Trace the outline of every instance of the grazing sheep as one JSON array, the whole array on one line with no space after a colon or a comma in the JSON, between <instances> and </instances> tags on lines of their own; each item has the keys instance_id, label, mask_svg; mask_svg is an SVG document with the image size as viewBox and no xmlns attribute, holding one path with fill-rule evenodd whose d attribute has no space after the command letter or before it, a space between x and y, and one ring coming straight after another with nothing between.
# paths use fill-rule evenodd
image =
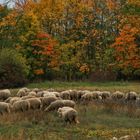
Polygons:
<instances>
[{"instance_id":1,"label":"grazing sheep","mask_svg":"<svg viewBox=\"0 0 140 140\"><path fill-rule=\"evenodd\" d=\"M68 107L70 108L65 108L67 107L63 108L59 108L59 116L61 116L65 122L69 122L70 123L74 122L75 123L79 123L79 122L77 118L78 113L77 112L75 109Z\"/></svg>"},{"instance_id":2,"label":"grazing sheep","mask_svg":"<svg viewBox=\"0 0 140 140\"><path fill-rule=\"evenodd\" d=\"M103 91L98 95L101 96L103 100L109 98L111 93L108 91Z\"/></svg>"},{"instance_id":3,"label":"grazing sheep","mask_svg":"<svg viewBox=\"0 0 140 140\"><path fill-rule=\"evenodd\" d=\"M56 110L59 108L64 106L63 100L57 100L53 102L44 110L46 112Z\"/></svg>"},{"instance_id":4,"label":"grazing sheep","mask_svg":"<svg viewBox=\"0 0 140 140\"><path fill-rule=\"evenodd\" d=\"M26 100L29 101L30 105L30 109L34 109L33 110L37 109L41 109L41 100L38 98L30 98Z\"/></svg>"},{"instance_id":5,"label":"grazing sheep","mask_svg":"<svg viewBox=\"0 0 140 140\"><path fill-rule=\"evenodd\" d=\"M4 100L3 101L10 97L11 95L11 93L9 89L3 89L5 90L0 90L0 100Z\"/></svg>"},{"instance_id":6,"label":"grazing sheep","mask_svg":"<svg viewBox=\"0 0 140 140\"><path fill-rule=\"evenodd\" d=\"M58 109L57 114L58 112L59 117L62 117L62 112L63 112L67 110L72 108L70 107L65 106L63 107Z\"/></svg>"},{"instance_id":7,"label":"grazing sheep","mask_svg":"<svg viewBox=\"0 0 140 140\"><path fill-rule=\"evenodd\" d=\"M66 106L73 107L75 106L75 102L70 100L57 100L53 102L43 111L49 112L47 111L51 111L59 109L58 108Z\"/></svg>"},{"instance_id":8,"label":"grazing sheep","mask_svg":"<svg viewBox=\"0 0 140 140\"><path fill-rule=\"evenodd\" d=\"M10 113L10 109L11 107L9 103L1 102L0 103L0 114L3 115L5 113Z\"/></svg>"},{"instance_id":9,"label":"grazing sheep","mask_svg":"<svg viewBox=\"0 0 140 140\"><path fill-rule=\"evenodd\" d=\"M56 96L53 92L43 91L44 95L43 93L43 97L51 97L49 96L53 97L57 97Z\"/></svg>"},{"instance_id":10,"label":"grazing sheep","mask_svg":"<svg viewBox=\"0 0 140 140\"><path fill-rule=\"evenodd\" d=\"M76 104L74 101L70 100L62 100L64 104L64 106L66 106L74 108Z\"/></svg>"},{"instance_id":11,"label":"grazing sheep","mask_svg":"<svg viewBox=\"0 0 140 140\"><path fill-rule=\"evenodd\" d=\"M117 91L113 93L112 92L111 98L114 100L119 100L124 98L125 94L123 92Z\"/></svg>"},{"instance_id":12,"label":"grazing sheep","mask_svg":"<svg viewBox=\"0 0 140 140\"><path fill-rule=\"evenodd\" d=\"M9 103L12 105L13 105L13 103L20 100L20 97L12 97Z\"/></svg>"},{"instance_id":13,"label":"grazing sheep","mask_svg":"<svg viewBox=\"0 0 140 140\"><path fill-rule=\"evenodd\" d=\"M28 93L28 96L36 96L36 92L32 91Z\"/></svg>"},{"instance_id":14,"label":"grazing sheep","mask_svg":"<svg viewBox=\"0 0 140 140\"><path fill-rule=\"evenodd\" d=\"M126 100L128 101L132 101L137 99L137 93L136 92L132 92L132 91L126 94Z\"/></svg>"},{"instance_id":15,"label":"grazing sheep","mask_svg":"<svg viewBox=\"0 0 140 140\"><path fill-rule=\"evenodd\" d=\"M77 100L77 91L75 90L69 90L70 98L70 100Z\"/></svg>"},{"instance_id":16,"label":"grazing sheep","mask_svg":"<svg viewBox=\"0 0 140 140\"><path fill-rule=\"evenodd\" d=\"M26 88L23 88L19 89L19 90L17 94L18 98L19 97L27 96L29 91L30 91L30 90Z\"/></svg>"},{"instance_id":17,"label":"grazing sheep","mask_svg":"<svg viewBox=\"0 0 140 140\"><path fill-rule=\"evenodd\" d=\"M50 92L53 94L57 97L60 97L60 93L58 92Z\"/></svg>"},{"instance_id":18,"label":"grazing sheep","mask_svg":"<svg viewBox=\"0 0 140 140\"><path fill-rule=\"evenodd\" d=\"M40 97L40 99L42 103L42 109L45 109L47 107L53 102L59 99L57 97L53 97L49 96L51 97Z\"/></svg>"},{"instance_id":19,"label":"grazing sheep","mask_svg":"<svg viewBox=\"0 0 140 140\"><path fill-rule=\"evenodd\" d=\"M44 93L43 91L40 91L36 93L36 97L43 97Z\"/></svg>"},{"instance_id":20,"label":"grazing sheep","mask_svg":"<svg viewBox=\"0 0 140 140\"><path fill-rule=\"evenodd\" d=\"M14 102L12 107L14 112L24 112L29 110L30 109L30 105L29 101L25 100L21 100Z\"/></svg>"},{"instance_id":21,"label":"grazing sheep","mask_svg":"<svg viewBox=\"0 0 140 140\"><path fill-rule=\"evenodd\" d=\"M80 100L82 96L83 95L88 92L90 92L86 90L82 91L73 90L69 90L70 96L70 98L71 100L80 101Z\"/></svg>"},{"instance_id":22,"label":"grazing sheep","mask_svg":"<svg viewBox=\"0 0 140 140\"><path fill-rule=\"evenodd\" d=\"M3 102L9 103L10 101L13 97L9 97Z\"/></svg>"},{"instance_id":23,"label":"grazing sheep","mask_svg":"<svg viewBox=\"0 0 140 140\"><path fill-rule=\"evenodd\" d=\"M29 95L21 97L21 100L26 100L32 98L36 98L36 96L30 96Z\"/></svg>"},{"instance_id":24,"label":"grazing sheep","mask_svg":"<svg viewBox=\"0 0 140 140\"><path fill-rule=\"evenodd\" d=\"M84 101L92 101L93 94L90 92L85 93L83 96L82 94L81 100Z\"/></svg>"},{"instance_id":25,"label":"grazing sheep","mask_svg":"<svg viewBox=\"0 0 140 140\"><path fill-rule=\"evenodd\" d=\"M92 94L92 99L95 99L93 100L97 99L96 100L99 99L99 96L101 92L99 91L93 91L91 92Z\"/></svg>"},{"instance_id":26,"label":"grazing sheep","mask_svg":"<svg viewBox=\"0 0 140 140\"><path fill-rule=\"evenodd\" d=\"M64 91L63 90L60 94L60 97L63 99L69 99L70 101L70 91L68 90Z\"/></svg>"},{"instance_id":27,"label":"grazing sheep","mask_svg":"<svg viewBox=\"0 0 140 140\"><path fill-rule=\"evenodd\" d=\"M10 97L5 100L6 103L10 103L11 105L16 101L20 100L22 98L18 97Z\"/></svg>"},{"instance_id":28,"label":"grazing sheep","mask_svg":"<svg viewBox=\"0 0 140 140\"><path fill-rule=\"evenodd\" d=\"M87 91L83 90L85 91L80 90L78 91L77 92L77 101L80 101L82 96L86 93L90 91Z\"/></svg>"}]
</instances>

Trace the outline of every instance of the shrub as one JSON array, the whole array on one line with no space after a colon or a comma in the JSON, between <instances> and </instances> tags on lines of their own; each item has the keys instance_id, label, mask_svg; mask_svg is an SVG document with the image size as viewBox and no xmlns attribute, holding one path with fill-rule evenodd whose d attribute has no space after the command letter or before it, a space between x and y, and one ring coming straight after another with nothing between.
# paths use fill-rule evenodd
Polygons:
<instances>
[{"instance_id":1,"label":"shrub","mask_svg":"<svg viewBox=\"0 0 140 140\"><path fill-rule=\"evenodd\" d=\"M0 88L6 88L17 87L25 85L27 82L27 77L29 69L29 68L26 64L26 59L17 51L13 49L10 49L4 48L0 50Z\"/></svg>"}]
</instances>

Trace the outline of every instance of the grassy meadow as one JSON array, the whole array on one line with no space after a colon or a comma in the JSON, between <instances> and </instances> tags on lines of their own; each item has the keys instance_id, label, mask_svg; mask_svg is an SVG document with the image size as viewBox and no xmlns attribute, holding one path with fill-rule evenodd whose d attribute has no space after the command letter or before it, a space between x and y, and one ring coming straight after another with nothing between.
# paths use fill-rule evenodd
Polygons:
<instances>
[{"instance_id":1,"label":"grassy meadow","mask_svg":"<svg viewBox=\"0 0 140 140\"><path fill-rule=\"evenodd\" d=\"M140 82L65 82L55 81L49 82L51 81L45 81L47 82L37 83L32 83L26 86L29 88L36 88L34 87L43 88L54 88L60 90L58 89L62 90L61 89L63 90L68 89L80 89L97 90L105 90L114 91L118 90L126 92L131 90L133 91L140 92Z\"/></svg>"},{"instance_id":2,"label":"grassy meadow","mask_svg":"<svg viewBox=\"0 0 140 140\"><path fill-rule=\"evenodd\" d=\"M64 123L61 118L59 118L56 112L45 113L45 112L39 110L37 111L30 111L23 113L14 113L6 115L0 116L0 140L59 140L109 140L114 137L120 137L126 135L136 134L140 129L140 108L136 109L133 105L127 105L129 106L114 103L100 102L94 102L87 104L77 103L76 108L79 114L78 118L81 124L73 124L69 125ZM102 90L107 90L112 91L118 90L126 92L131 90L140 93L140 83L122 82L98 83L91 83L85 82L81 83L75 82L58 82L53 82L35 83L27 85L28 88L53 88L57 90L74 89L79 89ZM14 89L10 91L15 95L18 89Z\"/></svg>"}]
</instances>

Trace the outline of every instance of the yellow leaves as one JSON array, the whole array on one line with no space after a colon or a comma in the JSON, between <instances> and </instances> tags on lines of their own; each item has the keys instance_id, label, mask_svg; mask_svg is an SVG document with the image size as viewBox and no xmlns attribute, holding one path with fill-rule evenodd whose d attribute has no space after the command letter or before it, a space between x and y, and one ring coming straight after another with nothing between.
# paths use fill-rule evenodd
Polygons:
<instances>
[{"instance_id":1,"label":"yellow leaves","mask_svg":"<svg viewBox=\"0 0 140 140\"><path fill-rule=\"evenodd\" d=\"M128 3L134 5L140 6L140 0L128 0Z\"/></svg>"},{"instance_id":2,"label":"yellow leaves","mask_svg":"<svg viewBox=\"0 0 140 140\"><path fill-rule=\"evenodd\" d=\"M19 39L23 42L27 42L28 41L25 36L21 35L20 37L19 35Z\"/></svg>"},{"instance_id":3,"label":"yellow leaves","mask_svg":"<svg viewBox=\"0 0 140 140\"><path fill-rule=\"evenodd\" d=\"M12 27L16 26L16 20L15 20L17 15L16 12L12 11L14 12L9 13L6 17L4 17L0 23L0 27L5 26L14 26Z\"/></svg>"},{"instance_id":4,"label":"yellow leaves","mask_svg":"<svg viewBox=\"0 0 140 140\"><path fill-rule=\"evenodd\" d=\"M116 4L116 0L107 0L106 2L109 9L110 10L111 10L115 9L117 5Z\"/></svg>"}]
</instances>

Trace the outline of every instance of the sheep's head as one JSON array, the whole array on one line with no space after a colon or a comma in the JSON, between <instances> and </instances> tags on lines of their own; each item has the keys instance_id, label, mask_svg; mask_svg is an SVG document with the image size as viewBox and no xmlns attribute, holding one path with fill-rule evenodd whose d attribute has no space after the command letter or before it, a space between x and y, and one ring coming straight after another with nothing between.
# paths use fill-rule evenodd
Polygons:
<instances>
[{"instance_id":1,"label":"sheep's head","mask_svg":"<svg viewBox=\"0 0 140 140\"><path fill-rule=\"evenodd\" d=\"M62 111L62 108L59 108L57 112L60 118L62 115L61 116Z\"/></svg>"}]
</instances>

